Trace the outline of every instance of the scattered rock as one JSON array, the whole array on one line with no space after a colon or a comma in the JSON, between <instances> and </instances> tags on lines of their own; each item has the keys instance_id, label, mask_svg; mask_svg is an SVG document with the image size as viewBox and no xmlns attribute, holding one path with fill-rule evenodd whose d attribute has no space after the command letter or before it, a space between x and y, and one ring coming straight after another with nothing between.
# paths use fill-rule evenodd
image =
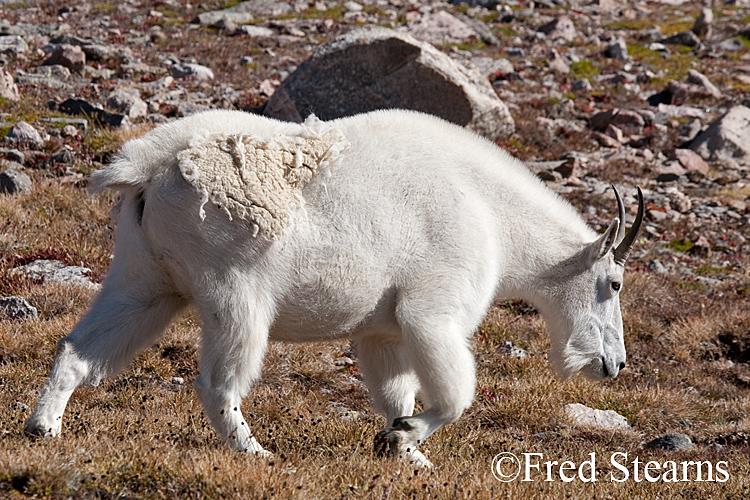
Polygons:
<instances>
[{"instance_id":1,"label":"scattered rock","mask_svg":"<svg viewBox=\"0 0 750 500\"><path fill-rule=\"evenodd\" d=\"M616 139L606 134L600 132L594 131L592 135L597 142L601 145L605 147L612 148L619 148L622 144Z\"/></svg>"},{"instance_id":2,"label":"scattered rock","mask_svg":"<svg viewBox=\"0 0 750 500\"><path fill-rule=\"evenodd\" d=\"M0 54L13 54L15 55L22 54L28 51L29 47L25 40L21 36L15 35L9 35L7 36L0 36Z\"/></svg>"},{"instance_id":3,"label":"scattered rock","mask_svg":"<svg viewBox=\"0 0 750 500\"><path fill-rule=\"evenodd\" d=\"M550 54L550 57L548 63L549 68L556 73L561 74L566 74L570 71L568 63L563 59L557 51L553 49Z\"/></svg>"},{"instance_id":4,"label":"scattered rock","mask_svg":"<svg viewBox=\"0 0 750 500\"><path fill-rule=\"evenodd\" d=\"M626 42L622 38L618 38L608 46L606 52L607 57L625 61L629 58Z\"/></svg>"},{"instance_id":5,"label":"scattered rock","mask_svg":"<svg viewBox=\"0 0 750 500\"><path fill-rule=\"evenodd\" d=\"M237 28L234 33L236 35L245 35L254 38L267 37L271 37L276 35L275 31L269 28L260 26L250 25L242 25Z\"/></svg>"},{"instance_id":6,"label":"scattered rock","mask_svg":"<svg viewBox=\"0 0 750 500\"><path fill-rule=\"evenodd\" d=\"M464 42L472 38L477 39L478 35L469 25L453 16L444 10L426 15L420 21L408 27L408 33L416 39L435 44L442 44L459 43Z\"/></svg>"},{"instance_id":7,"label":"scattered rock","mask_svg":"<svg viewBox=\"0 0 750 500\"><path fill-rule=\"evenodd\" d=\"M64 263L58 260L40 259L25 265L16 267L11 270L11 275L20 275L33 280L42 280L54 274L54 272L65 267Z\"/></svg>"},{"instance_id":8,"label":"scattered rock","mask_svg":"<svg viewBox=\"0 0 750 500\"><path fill-rule=\"evenodd\" d=\"M4 69L0 67L0 97L10 100L15 101L19 100L19 91L17 86L14 80L12 75Z\"/></svg>"},{"instance_id":9,"label":"scattered rock","mask_svg":"<svg viewBox=\"0 0 750 500\"><path fill-rule=\"evenodd\" d=\"M474 57L469 61L473 64L485 75L489 75L498 73L501 74L510 74L515 72L513 64L510 60L503 58L493 59L489 57Z\"/></svg>"},{"instance_id":10,"label":"scattered rock","mask_svg":"<svg viewBox=\"0 0 750 500\"><path fill-rule=\"evenodd\" d=\"M226 9L206 12L197 15L198 22L202 25L214 25L218 24L222 21L229 21L238 24L243 24L248 23L254 20L253 14L249 10L249 4L244 2Z\"/></svg>"},{"instance_id":11,"label":"scattered rock","mask_svg":"<svg viewBox=\"0 0 750 500\"><path fill-rule=\"evenodd\" d=\"M676 158L687 171L698 171L705 175L708 173L709 167L700 155L689 149L675 149L674 153Z\"/></svg>"},{"instance_id":12,"label":"scattered rock","mask_svg":"<svg viewBox=\"0 0 750 500\"><path fill-rule=\"evenodd\" d=\"M529 353L524 349L517 346L509 341L504 341L496 350L508 356L518 359L524 359L528 357Z\"/></svg>"},{"instance_id":13,"label":"scattered rock","mask_svg":"<svg viewBox=\"0 0 750 500\"><path fill-rule=\"evenodd\" d=\"M73 71L79 72L82 71L86 63L86 56L81 47L68 44L60 44L43 63L43 65L59 65L68 68Z\"/></svg>"},{"instance_id":14,"label":"scattered rock","mask_svg":"<svg viewBox=\"0 0 750 500\"><path fill-rule=\"evenodd\" d=\"M73 115L83 115L99 121L100 123L114 127L119 127L126 128L132 125L127 115L112 113L96 107L83 99L70 98L59 104L58 109L65 113Z\"/></svg>"},{"instance_id":15,"label":"scattered rock","mask_svg":"<svg viewBox=\"0 0 750 500\"><path fill-rule=\"evenodd\" d=\"M574 82L572 86L572 90L576 92L588 92L593 90L591 83L587 78L579 78Z\"/></svg>"},{"instance_id":16,"label":"scattered rock","mask_svg":"<svg viewBox=\"0 0 750 500\"><path fill-rule=\"evenodd\" d=\"M693 69L689 69L687 76L687 83L700 87L705 94L718 99L722 97L722 93L712 84L706 76Z\"/></svg>"},{"instance_id":17,"label":"scattered rock","mask_svg":"<svg viewBox=\"0 0 750 500\"><path fill-rule=\"evenodd\" d=\"M141 99L138 90L130 90L120 89L112 92L109 96L106 104L109 108L121 113L125 114L128 118L133 119L144 117L148 114L148 105Z\"/></svg>"},{"instance_id":18,"label":"scattered rock","mask_svg":"<svg viewBox=\"0 0 750 500\"><path fill-rule=\"evenodd\" d=\"M0 297L0 309L5 317L12 319L21 320L34 319L38 317L38 313L37 309L28 303L23 297L18 296Z\"/></svg>"},{"instance_id":19,"label":"scattered rock","mask_svg":"<svg viewBox=\"0 0 750 500\"><path fill-rule=\"evenodd\" d=\"M188 78L200 81L208 81L214 79L214 72L209 68L200 64L188 63L183 64L175 64L172 68L171 75L173 78L180 79Z\"/></svg>"},{"instance_id":20,"label":"scattered rock","mask_svg":"<svg viewBox=\"0 0 750 500\"><path fill-rule=\"evenodd\" d=\"M750 109L741 105L733 107L715 121L692 141L689 148L697 153L706 160L713 161L728 159L736 160L741 166L750 166Z\"/></svg>"},{"instance_id":21,"label":"scattered rock","mask_svg":"<svg viewBox=\"0 0 750 500\"><path fill-rule=\"evenodd\" d=\"M11 194L29 194L33 189L33 184L31 178L21 170L22 166L16 163L14 163L0 174L0 193Z\"/></svg>"},{"instance_id":22,"label":"scattered rock","mask_svg":"<svg viewBox=\"0 0 750 500\"><path fill-rule=\"evenodd\" d=\"M690 438L686 434L678 433L674 433L672 434L667 434L651 441L646 444L646 448L655 449L660 449L672 451L681 450L690 450L693 448L693 444Z\"/></svg>"},{"instance_id":23,"label":"scattered rock","mask_svg":"<svg viewBox=\"0 0 750 500\"><path fill-rule=\"evenodd\" d=\"M710 38L713 20L714 17L712 9L708 8L703 8L700 15L695 21L691 30L702 40Z\"/></svg>"},{"instance_id":24,"label":"scattered rock","mask_svg":"<svg viewBox=\"0 0 750 500\"><path fill-rule=\"evenodd\" d=\"M312 109L319 118L327 120L383 108L400 108L413 109L436 115L493 139L501 135L509 135L514 129L514 123L506 105L499 99L486 79L474 69L461 65L427 43L420 42L409 36L378 27L369 27L352 31L320 47L277 88L265 106L264 115L300 123Z\"/></svg>"},{"instance_id":25,"label":"scattered rock","mask_svg":"<svg viewBox=\"0 0 750 500\"><path fill-rule=\"evenodd\" d=\"M579 35L571 19L566 16L561 16L538 28L538 31L545 34L549 39L556 40L561 39L568 42L572 41L578 37Z\"/></svg>"},{"instance_id":26,"label":"scattered rock","mask_svg":"<svg viewBox=\"0 0 750 500\"><path fill-rule=\"evenodd\" d=\"M30 145L34 147L40 148L44 146L44 141L38 131L31 125L24 121L19 121L8 133L5 138L7 140L16 143Z\"/></svg>"},{"instance_id":27,"label":"scattered rock","mask_svg":"<svg viewBox=\"0 0 750 500\"><path fill-rule=\"evenodd\" d=\"M50 275L45 277L45 282L50 283L57 283L75 286L79 286L87 288L98 289L101 285L91 282L89 275L92 271L88 268L79 266L67 266L56 270Z\"/></svg>"},{"instance_id":28,"label":"scattered rock","mask_svg":"<svg viewBox=\"0 0 750 500\"><path fill-rule=\"evenodd\" d=\"M645 125L645 120L641 114L635 111L624 109L614 108L609 110L597 113L590 118L589 122L589 126L596 131L605 131L609 125L614 125L629 133L640 133Z\"/></svg>"},{"instance_id":29,"label":"scattered rock","mask_svg":"<svg viewBox=\"0 0 750 500\"><path fill-rule=\"evenodd\" d=\"M662 40L661 39L661 43L668 45L682 45L690 47L697 47L702 44L699 38L693 31L684 31L671 36Z\"/></svg>"},{"instance_id":30,"label":"scattered rock","mask_svg":"<svg viewBox=\"0 0 750 500\"><path fill-rule=\"evenodd\" d=\"M627 429L631 428L631 425L627 418L612 410L605 411L591 408L581 404L574 403L566 405L563 409L563 413L573 425L580 427L591 427L604 430Z\"/></svg>"},{"instance_id":31,"label":"scattered rock","mask_svg":"<svg viewBox=\"0 0 750 500\"><path fill-rule=\"evenodd\" d=\"M18 168L21 168L25 160L25 156L23 152L13 148L6 148L0 147L0 156L12 162L19 163Z\"/></svg>"}]
</instances>

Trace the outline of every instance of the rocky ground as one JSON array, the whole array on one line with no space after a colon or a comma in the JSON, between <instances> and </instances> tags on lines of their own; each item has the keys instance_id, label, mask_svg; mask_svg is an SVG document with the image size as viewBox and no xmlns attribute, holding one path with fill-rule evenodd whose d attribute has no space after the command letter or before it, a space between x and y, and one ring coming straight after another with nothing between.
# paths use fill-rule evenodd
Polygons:
<instances>
[{"instance_id":1,"label":"rocky ground","mask_svg":"<svg viewBox=\"0 0 750 500\"><path fill-rule=\"evenodd\" d=\"M273 95L292 95L293 81L309 73L298 69L319 47L353 30L376 25L433 46L474 80L461 85L481 87L508 115L499 129L474 128L529 165L549 186L576 205L590 224L601 231L617 213L610 184L617 184L634 214L635 186L642 187L647 203L645 226L629 262L633 286L641 288L624 297L623 306L631 367L618 378L621 390L667 382L682 392L668 401L703 397L695 405L707 411L690 419L664 408L665 422L650 427L633 407L603 404L656 433L687 432L703 446L747 445L746 389L750 386L750 331L747 326L750 248L750 100L750 3L744 2L557 0L461 3L396 0L203 2L139 0L71 5L56 0L20 2L0 0L0 178L3 194L0 247L2 321L16 324L38 316L49 321L56 310L38 289L43 281L58 287L73 284L94 290L105 274L111 248L106 232L106 211L114 199L101 197L87 213L82 193L87 174L106 163L122 142L159 124L209 108L237 109L274 115ZM527 348L532 358L544 356L545 344L518 324L488 321L478 333L478 345L500 349L510 340ZM56 213L69 219L65 237L50 236L55 214L22 229L32 215L19 215L22 210L43 211L49 198L55 200ZM499 404L508 388L482 385L479 392L481 404ZM417 73L425 78L399 81L401 96L427 86L435 74ZM503 304L491 317L534 315L520 304ZM12 411L22 414L33 399L18 388ZM0 365L18 357L7 339L0 343ZM95 226L82 237L74 223L84 216ZM498 425L513 421L508 409L490 415ZM714 409L722 415L711 422L700 420ZM455 105L445 96L437 96L443 109ZM547 430L529 422L529 436ZM0 479L0 494L13 482ZM312 107L324 109L325 93ZM640 402L653 414L655 403Z\"/></svg>"}]
</instances>

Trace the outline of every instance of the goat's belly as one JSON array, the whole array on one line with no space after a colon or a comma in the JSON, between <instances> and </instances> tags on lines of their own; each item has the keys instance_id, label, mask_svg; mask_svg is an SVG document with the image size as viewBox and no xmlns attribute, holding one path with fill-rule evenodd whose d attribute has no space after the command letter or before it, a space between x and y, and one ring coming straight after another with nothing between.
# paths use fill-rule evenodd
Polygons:
<instances>
[{"instance_id":1,"label":"goat's belly","mask_svg":"<svg viewBox=\"0 0 750 500\"><path fill-rule=\"evenodd\" d=\"M305 342L340 339L364 330L380 331L393 329L395 325L395 300L391 292L375 291L366 289L357 294L345 293L340 290L328 290L316 288L304 293L299 293L277 305L277 315L269 333L271 341Z\"/></svg>"}]
</instances>

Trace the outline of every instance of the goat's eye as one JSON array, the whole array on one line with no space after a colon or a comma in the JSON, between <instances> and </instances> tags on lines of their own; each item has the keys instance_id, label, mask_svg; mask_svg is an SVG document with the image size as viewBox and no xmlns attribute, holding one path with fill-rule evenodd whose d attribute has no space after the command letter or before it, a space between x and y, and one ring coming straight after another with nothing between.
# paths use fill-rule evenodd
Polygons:
<instances>
[{"instance_id":1,"label":"goat's eye","mask_svg":"<svg viewBox=\"0 0 750 500\"><path fill-rule=\"evenodd\" d=\"M621 288L621 283L616 281L613 281L611 284L612 289L616 292L620 290Z\"/></svg>"}]
</instances>

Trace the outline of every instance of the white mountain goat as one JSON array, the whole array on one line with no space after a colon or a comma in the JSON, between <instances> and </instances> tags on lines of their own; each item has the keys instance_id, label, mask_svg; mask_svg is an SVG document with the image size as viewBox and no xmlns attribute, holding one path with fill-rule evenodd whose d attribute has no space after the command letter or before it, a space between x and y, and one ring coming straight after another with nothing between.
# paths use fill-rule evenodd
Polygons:
<instances>
[{"instance_id":1,"label":"white mountain goat","mask_svg":"<svg viewBox=\"0 0 750 500\"><path fill-rule=\"evenodd\" d=\"M369 113L324 123L312 117L303 124L286 123L236 111L210 111L174 121L124 145L116 162L90 176L92 193L107 187L121 191L114 261L94 305L69 335L59 341L55 361L25 430L32 435L55 436L60 432L63 412L74 389L125 368L139 351L156 341L178 311L190 301L198 306L202 320L200 374L194 384L207 416L220 434L235 449L265 454L240 412L241 401L259 375L268 340L298 342L351 338L376 409L386 414L387 426L375 439L377 451L429 464L416 447L442 426L457 420L474 399L476 369L468 341L496 298L521 298L536 306L550 326L552 367L565 379L582 370L593 379L615 377L626 361L618 293L623 282L623 267L644 214L641 190L634 227L625 236L623 203L617 194L619 215L599 237L574 210L518 162L491 143L459 127L420 113L393 110ZM428 409L412 416L417 391Z\"/></svg>"}]
</instances>

